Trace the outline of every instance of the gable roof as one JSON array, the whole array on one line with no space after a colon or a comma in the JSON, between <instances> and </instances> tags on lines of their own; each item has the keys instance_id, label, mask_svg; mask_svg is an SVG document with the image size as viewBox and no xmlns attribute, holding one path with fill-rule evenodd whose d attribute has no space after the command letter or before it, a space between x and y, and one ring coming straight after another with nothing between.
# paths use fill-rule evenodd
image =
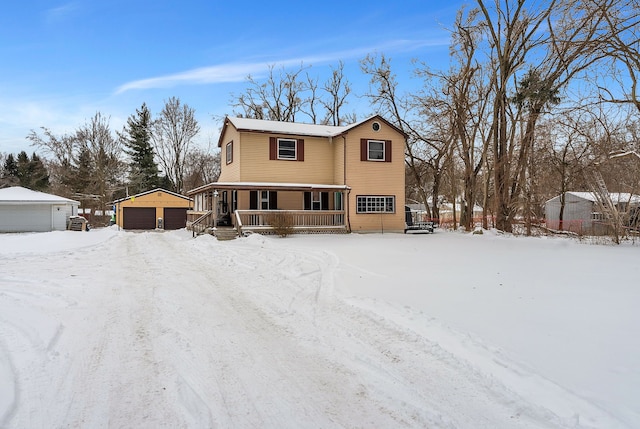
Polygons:
<instances>
[{"instance_id":1,"label":"gable roof","mask_svg":"<svg viewBox=\"0 0 640 429\"><path fill-rule=\"evenodd\" d=\"M157 192L162 192L181 198L191 201L192 199L188 197L168 190L161 188L156 188L151 190L136 194L137 195L129 196L116 200L112 201L111 204L113 204L128 200L132 198L137 198Z\"/></svg>"},{"instance_id":2,"label":"gable roof","mask_svg":"<svg viewBox=\"0 0 640 429\"><path fill-rule=\"evenodd\" d=\"M9 204L63 204L74 203L79 205L78 201L73 200L55 195L37 191L18 186L17 186L0 189L0 203Z\"/></svg>"},{"instance_id":3,"label":"gable roof","mask_svg":"<svg viewBox=\"0 0 640 429\"><path fill-rule=\"evenodd\" d=\"M329 138L344 134L350 130L363 124L373 119L379 120L391 127L401 134L406 138L406 134L397 127L389 122L379 115L373 115L363 120L347 126L337 126L276 121L234 117L226 117L219 138L218 147L222 147L222 141L226 127L230 124L238 131L265 133L271 133L291 135Z\"/></svg>"}]
</instances>

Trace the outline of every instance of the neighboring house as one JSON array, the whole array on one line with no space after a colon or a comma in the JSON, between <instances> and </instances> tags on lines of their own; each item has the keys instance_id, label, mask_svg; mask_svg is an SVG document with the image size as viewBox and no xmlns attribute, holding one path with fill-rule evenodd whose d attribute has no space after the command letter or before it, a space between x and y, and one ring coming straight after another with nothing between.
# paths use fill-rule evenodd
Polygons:
<instances>
[{"instance_id":1,"label":"neighboring house","mask_svg":"<svg viewBox=\"0 0 640 429\"><path fill-rule=\"evenodd\" d=\"M440 217L439 219L441 223L452 222L454 218L454 204L449 202L444 202L439 205L439 213ZM483 212L483 208L476 204L475 203L472 212L472 216L475 222L482 222ZM460 219L463 207L462 203L456 202L455 205L455 218L459 223Z\"/></svg>"},{"instance_id":2,"label":"neighboring house","mask_svg":"<svg viewBox=\"0 0 640 429\"><path fill-rule=\"evenodd\" d=\"M21 187L0 188L0 232L43 232L67 229L70 216L77 216L79 202L62 197L46 193L35 191Z\"/></svg>"},{"instance_id":3,"label":"neighboring house","mask_svg":"<svg viewBox=\"0 0 640 429\"><path fill-rule=\"evenodd\" d=\"M221 149L221 173L219 181L191 190L186 194L194 198L194 210L190 214L190 223L194 228L206 225L232 224L237 230L270 230L268 218L275 210L288 212L294 220L295 229L318 232L327 231L352 231L356 232L403 231L405 194L404 150L406 137L402 131L378 115L348 126L327 126L227 117L224 122L218 144Z\"/></svg>"},{"instance_id":4,"label":"neighboring house","mask_svg":"<svg viewBox=\"0 0 640 429\"><path fill-rule=\"evenodd\" d=\"M113 202L117 225L126 230L149 230L157 228L171 230L186 228L187 212L191 207L193 201L188 197L163 189L154 189L118 200Z\"/></svg>"},{"instance_id":5,"label":"neighboring house","mask_svg":"<svg viewBox=\"0 0 640 429\"><path fill-rule=\"evenodd\" d=\"M545 215L547 227L551 229L570 231L578 233L604 233L603 222L606 218L596 197L592 192L572 192L565 192L563 214L560 222L560 213L562 205L561 196L557 196L545 202ZM627 214L627 222L636 222L638 206L640 208L640 196L624 193L610 193L611 200L619 212Z\"/></svg>"}]
</instances>

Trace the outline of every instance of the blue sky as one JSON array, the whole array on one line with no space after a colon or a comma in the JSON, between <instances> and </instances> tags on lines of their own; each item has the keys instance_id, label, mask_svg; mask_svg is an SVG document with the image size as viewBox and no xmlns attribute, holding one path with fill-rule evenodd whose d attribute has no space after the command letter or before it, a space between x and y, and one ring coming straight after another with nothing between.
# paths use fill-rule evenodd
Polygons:
<instances>
[{"instance_id":1,"label":"blue sky","mask_svg":"<svg viewBox=\"0 0 640 429\"><path fill-rule=\"evenodd\" d=\"M340 59L345 63L345 73L355 93L363 94L369 79L360 72L359 61L369 53L383 53L392 60L392 66L403 86L410 87L411 59L418 59L436 67L448 67L448 35L444 28L450 25L463 1L442 1L406 0L395 2L373 0L325 1L321 3L294 1L265 2L133 0L52 2L44 1L6 2L0 17L0 152L11 153L35 150L25 138L30 130L45 126L59 135L72 132L99 111L109 117L112 130L120 130L126 119L145 101L154 115L161 110L165 100L174 95L194 109L202 130L196 142L203 146L217 139L220 123L211 117L232 114L231 94L241 94L246 86L245 78L249 73L257 79L266 74L269 65L299 67L301 62L312 66L308 73L324 81ZM362 117L372 113L366 101L353 98L346 110Z\"/></svg>"}]
</instances>

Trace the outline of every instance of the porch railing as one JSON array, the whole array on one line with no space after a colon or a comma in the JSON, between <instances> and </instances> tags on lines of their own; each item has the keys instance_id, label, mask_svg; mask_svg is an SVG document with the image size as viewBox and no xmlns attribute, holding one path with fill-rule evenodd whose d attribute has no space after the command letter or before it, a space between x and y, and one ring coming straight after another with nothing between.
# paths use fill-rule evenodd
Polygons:
<instances>
[{"instance_id":1,"label":"porch railing","mask_svg":"<svg viewBox=\"0 0 640 429\"><path fill-rule=\"evenodd\" d=\"M293 229L299 232L346 231L345 214L343 210L236 210L236 227L240 226L239 232L249 230L258 231L267 231L272 229L269 220L270 215L277 213L285 213L292 217Z\"/></svg>"},{"instance_id":2,"label":"porch railing","mask_svg":"<svg viewBox=\"0 0 640 429\"><path fill-rule=\"evenodd\" d=\"M214 222L213 217L213 210L204 212L194 211L188 211L187 216L186 229L192 231L194 235L197 234L203 233L207 228L212 227Z\"/></svg>"}]
</instances>

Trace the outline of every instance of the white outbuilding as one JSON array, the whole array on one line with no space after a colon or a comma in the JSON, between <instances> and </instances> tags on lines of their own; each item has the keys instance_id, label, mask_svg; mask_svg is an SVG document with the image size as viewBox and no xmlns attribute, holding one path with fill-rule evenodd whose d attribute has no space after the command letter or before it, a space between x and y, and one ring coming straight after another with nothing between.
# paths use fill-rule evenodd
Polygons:
<instances>
[{"instance_id":1,"label":"white outbuilding","mask_svg":"<svg viewBox=\"0 0 640 429\"><path fill-rule=\"evenodd\" d=\"M564 203L559 195L547 201L545 205L546 224L548 228L556 230L560 229L580 233L602 233L607 229L604 222L606 215L602 211L595 194L591 192L581 192L569 191L564 193ZM611 201L618 211L626 215L626 221L627 227L638 222L638 207L640 207L640 196L628 193L613 193L609 194ZM562 209L562 222L559 218Z\"/></svg>"},{"instance_id":2,"label":"white outbuilding","mask_svg":"<svg viewBox=\"0 0 640 429\"><path fill-rule=\"evenodd\" d=\"M46 193L35 191L21 187L9 187L0 190L0 232L42 232L66 229L70 216L77 216L79 202L62 197Z\"/></svg>"}]
</instances>

